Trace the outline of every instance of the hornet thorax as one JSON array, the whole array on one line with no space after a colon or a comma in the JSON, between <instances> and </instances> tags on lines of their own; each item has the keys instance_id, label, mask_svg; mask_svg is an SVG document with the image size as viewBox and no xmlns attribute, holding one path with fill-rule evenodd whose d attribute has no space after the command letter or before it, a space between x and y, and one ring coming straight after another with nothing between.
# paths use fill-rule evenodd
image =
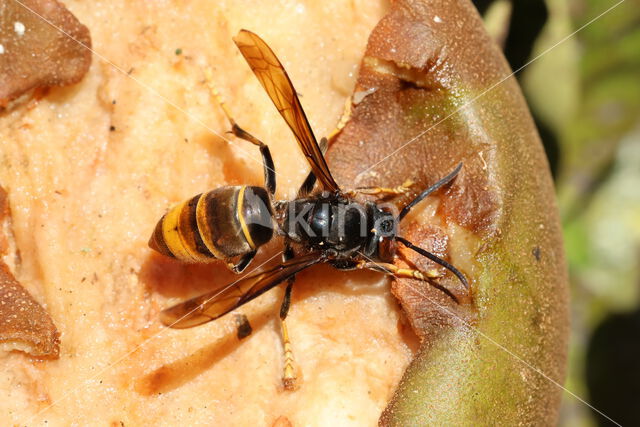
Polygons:
<instances>
[{"instance_id":1,"label":"hornet thorax","mask_svg":"<svg viewBox=\"0 0 640 427\"><path fill-rule=\"evenodd\" d=\"M311 250L321 251L332 258L339 259L352 258L359 255L379 261L382 254L386 258L387 247L381 250L380 245L385 246L395 235L395 221L392 214L383 210L374 203L368 202L362 203L339 194L323 193L316 196L275 203L275 215L281 233L293 241L306 247Z\"/></svg>"}]
</instances>

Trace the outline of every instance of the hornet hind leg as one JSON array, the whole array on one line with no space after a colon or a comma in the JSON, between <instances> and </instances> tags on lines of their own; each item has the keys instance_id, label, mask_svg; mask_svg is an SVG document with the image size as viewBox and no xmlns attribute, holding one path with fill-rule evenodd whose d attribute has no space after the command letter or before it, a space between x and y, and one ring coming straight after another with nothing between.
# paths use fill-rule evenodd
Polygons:
<instances>
[{"instance_id":1,"label":"hornet hind leg","mask_svg":"<svg viewBox=\"0 0 640 427\"><path fill-rule=\"evenodd\" d=\"M292 391L298 388L298 382L294 357L286 323L285 321L290 307L292 289L295 281L295 276L288 279L279 315L284 349L284 366L282 379L285 390ZM283 253L283 261L287 261L293 258L294 256L292 249L287 245Z\"/></svg>"}]
</instances>

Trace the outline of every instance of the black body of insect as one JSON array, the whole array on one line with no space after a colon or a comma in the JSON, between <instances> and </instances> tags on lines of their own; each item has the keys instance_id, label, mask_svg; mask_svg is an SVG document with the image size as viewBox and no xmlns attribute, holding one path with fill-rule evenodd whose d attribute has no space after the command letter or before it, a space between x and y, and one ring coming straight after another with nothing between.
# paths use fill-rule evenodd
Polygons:
<instances>
[{"instance_id":1,"label":"black body of insect","mask_svg":"<svg viewBox=\"0 0 640 427\"><path fill-rule=\"evenodd\" d=\"M461 163L448 175L421 193L396 216L376 202L358 202L354 196L358 192L373 194L401 194L409 187L361 189L343 192L334 180L323 156L327 143L324 138L318 145L292 84L280 62L264 41L250 31L242 30L234 40L260 82L293 132L311 167L311 171L299 190L298 197L291 201L273 201L277 180L268 146L239 127L221 104L236 136L251 142L260 148L264 163L265 188L252 186L227 186L196 196L173 208L159 221L149 243L152 248L161 253L188 262L206 262L216 259L236 262L230 265L235 272L241 272L253 259L258 248L272 239L276 233L284 239L283 262L276 266L243 278L223 288L192 299L163 311L161 319L165 325L175 328L188 328L216 319L248 302L282 282L289 281L281 310L281 319L286 318L293 279L298 272L318 263L328 263L339 269L368 268L396 276L428 281L441 275L434 271L428 272L398 268L393 263L398 242L450 270L468 287L466 279L455 267L398 235L398 225L410 209L434 191L452 181L461 169Z\"/></svg>"}]
</instances>

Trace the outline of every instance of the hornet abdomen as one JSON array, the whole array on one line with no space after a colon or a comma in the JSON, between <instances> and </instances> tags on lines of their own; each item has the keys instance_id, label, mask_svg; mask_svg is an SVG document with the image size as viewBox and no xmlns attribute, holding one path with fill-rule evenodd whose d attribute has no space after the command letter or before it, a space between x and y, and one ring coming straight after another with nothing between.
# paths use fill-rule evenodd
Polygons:
<instances>
[{"instance_id":1,"label":"hornet abdomen","mask_svg":"<svg viewBox=\"0 0 640 427\"><path fill-rule=\"evenodd\" d=\"M226 186L194 197L170 209L159 221L149 242L150 247L164 255L176 258L184 262L199 263L220 259L225 260L255 251L258 247L269 241L273 235L272 212L268 194L264 188L252 186Z\"/></svg>"}]
</instances>

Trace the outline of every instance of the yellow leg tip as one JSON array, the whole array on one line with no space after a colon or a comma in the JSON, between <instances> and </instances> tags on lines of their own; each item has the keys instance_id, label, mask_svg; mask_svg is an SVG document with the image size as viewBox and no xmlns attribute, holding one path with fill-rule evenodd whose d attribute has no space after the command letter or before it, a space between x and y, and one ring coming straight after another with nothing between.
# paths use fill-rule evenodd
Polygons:
<instances>
[{"instance_id":1,"label":"yellow leg tip","mask_svg":"<svg viewBox=\"0 0 640 427\"><path fill-rule=\"evenodd\" d=\"M430 269L425 272L427 277L431 278L435 278L442 277L443 274L438 270L436 269Z\"/></svg>"},{"instance_id":2,"label":"yellow leg tip","mask_svg":"<svg viewBox=\"0 0 640 427\"><path fill-rule=\"evenodd\" d=\"M282 381L283 386L286 391L291 391L295 390L299 387L298 382L295 362L294 360L292 348L289 338L288 329L284 320L281 320L281 327L284 346L284 367Z\"/></svg>"},{"instance_id":3,"label":"yellow leg tip","mask_svg":"<svg viewBox=\"0 0 640 427\"><path fill-rule=\"evenodd\" d=\"M297 376L296 376L294 367L290 365L286 369L285 367L285 372L283 376L282 381L283 386L285 391L296 391L299 387Z\"/></svg>"},{"instance_id":4,"label":"yellow leg tip","mask_svg":"<svg viewBox=\"0 0 640 427\"><path fill-rule=\"evenodd\" d=\"M302 383L302 373L297 365L291 360L285 364L284 373L282 379L282 384L285 391L294 391L299 389Z\"/></svg>"},{"instance_id":5,"label":"yellow leg tip","mask_svg":"<svg viewBox=\"0 0 640 427\"><path fill-rule=\"evenodd\" d=\"M298 389L299 387L297 383L296 378L283 378L283 387L285 391L294 391Z\"/></svg>"},{"instance_id":6,"label":"yellow leg tip","mask_svg":"<svg viewBox=\"0 0 640 427\"><path fill-rule=\"evenodd\" d=\"M232 125L235 123L231 116L231 115L226 106L226 104L215 84L214 85L213 71L211 67L208 67L203 70L205 77L205 81L211 95L216 101L220 106L223 112Z\"/></svg>"}]
</instances>

